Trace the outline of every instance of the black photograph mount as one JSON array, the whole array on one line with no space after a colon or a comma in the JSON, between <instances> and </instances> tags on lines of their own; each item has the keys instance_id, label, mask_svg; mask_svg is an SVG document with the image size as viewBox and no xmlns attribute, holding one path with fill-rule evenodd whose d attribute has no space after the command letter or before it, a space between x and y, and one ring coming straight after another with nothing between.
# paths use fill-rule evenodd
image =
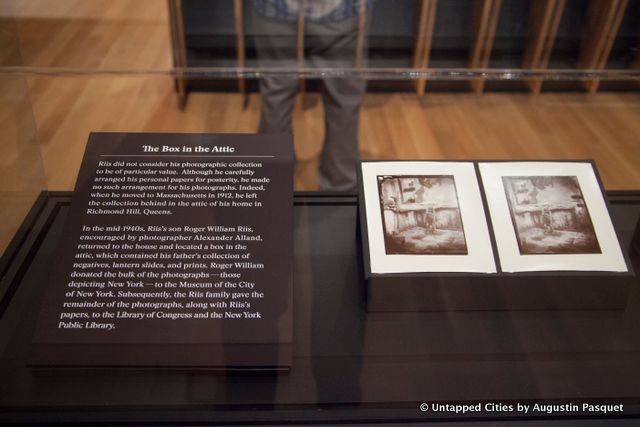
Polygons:
<instances>
[{"instance_id":1,"label":"black photograph mount","mask_svg":"<svg viewBox=\"0 0 640 427\"><path fill-rule=\"evenodd\" d=\"M363 257L363 271L366 283L367 307L368 311L453 311L498 310L618 310L626 308L629 286L634 280L635 276L626 252L622 256L626 271L600 271L576 270L556 268L552 271L528 271L506 272L501 264L495 232L495 226L480 172L480 164L518 163L519 162L456 161L456 163L472 163L482 192L482 205L477 208L487 217L491 240L491 248L497 271L493 273L438 270L434 271L376 272L376 267L372 265L371 246L372 233L385 232L377 221L373 227L370 216L379 203L385 205L385 209L399 211L395 200L385 201L383 196L372 191L374 183L368 182L361 166L359 172L359 233ZM593 168L599 193L604 194L601 181L592 161L563 161L561 163L587 165ZM413 161L373 162L363 164L392 164L396 166L398 176L402 175L403 165ZM413 257L429 257L430 263L437 266L442 255L426 254ZM417 187L425 183L416 183L408 188L410 194L414 195ZM386 258L391 265L397 254L387 254ZM414 218L413 222L425 222L423 216ZM605 198L605 209L608 216L608 203ZM555 161L540 162L540 166L544 163L560 163ZM415 161L427 164L437 162ZM370 198L364 197L368 190ZM447 164L448 160L436 163ZM423 175L428 175L428 167Z\"/></svg>"},{"instance_id":2,"label":"black photograph mount","mask_svg":"<svg viewBox=\"0 0 640 427\"><path fill-rule=\"evenodd\" d=\"M33 343L31 364L38 366L207 368L212 369L289 369L291 364L292 327L292 251L293 156L291 135L107 133L91 133L75 188L57 264L52 270Z\"/></svg>"}]
</instances>

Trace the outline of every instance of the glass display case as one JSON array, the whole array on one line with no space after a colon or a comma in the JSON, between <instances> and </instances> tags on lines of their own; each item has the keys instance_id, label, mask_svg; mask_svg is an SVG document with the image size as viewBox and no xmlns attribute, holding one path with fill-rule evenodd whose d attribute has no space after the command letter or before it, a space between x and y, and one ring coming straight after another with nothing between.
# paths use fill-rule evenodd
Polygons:
<instances>
[{"instance_id":1,"label":"glass display case","mask_svg":"<svg viewBox=\"0 0 640 427\"><path fill-rule=\"evenodd\" d=\"M267 0L5 0L0 5L0 253L0 422L35 423L57 422L178 424L211 423L267 424L427 422L532 422L637 424L640 413L640 292L634 275L623 309L541 309L460 310L455 301L437 310L373 311L368 308L355 177L359 160L592 160L597 166L622 251L634 271L640 270L640 50L640 0ZM291 368L285 371L181 368L35 367L29 361L34 331L45 293L67 235L64 227L90 132L163 133L292 133L295 156L294 190L293 215L293 339Z\"/></svg>"}]
</instances>

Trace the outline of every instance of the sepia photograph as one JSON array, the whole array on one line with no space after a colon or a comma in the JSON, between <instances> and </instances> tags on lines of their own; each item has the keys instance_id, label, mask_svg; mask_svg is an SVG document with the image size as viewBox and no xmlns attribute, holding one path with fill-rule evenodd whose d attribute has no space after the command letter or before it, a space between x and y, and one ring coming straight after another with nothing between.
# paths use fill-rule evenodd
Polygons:
<instances>
[{"instance_id":1,"label":"sepia photograph","mask_svg":"<svg viewBox=\"0 0 640 427\"><path fill-rule=\"evenodd\" d=\"M594 163L587 161L530 161L514 162L497 161L493 162L480 162L478 165L498 251L501 270L507 273L541 271L607 271L624 272L628 270L608 209L605 196Z\"/></svg>"},{"instance_id":2,"label":"sepia photograph","mask_svg":"<svg viewBox=\"0 0 640 427\"><path fill-rule=\"evenodd\" d=\"M450 175L392 176L377 176L380 198L380 206L383 222L385 250L387 254L427 254L431 255L456 254L464 255L468 253L454 177Z\"/></svg>"},{"instance_id":3,"label":"sepia photograph","mask_svg":"<svg viewBox=\"0 0 640 427\"><path fill-rule=\"evenodd\" d=\"M366 227L366 244L372 273L455 272L496 273L496 265L475 167L472 162L430 161L362 162L361 168L363 212L362 220Z\"/></svg>"},{"instance_id":4,"label":"sepia photograph","mask_svg":"<svg viewBox=\"0 0 640 427\"><path fill-rule=\"evenodd\" d=\"M601 253L600 248L590 215L576 176L547 176L511 177L504 176L502 180L519 249L522 255L537 254L588 254Z\"/></svg>"}]
</instances>

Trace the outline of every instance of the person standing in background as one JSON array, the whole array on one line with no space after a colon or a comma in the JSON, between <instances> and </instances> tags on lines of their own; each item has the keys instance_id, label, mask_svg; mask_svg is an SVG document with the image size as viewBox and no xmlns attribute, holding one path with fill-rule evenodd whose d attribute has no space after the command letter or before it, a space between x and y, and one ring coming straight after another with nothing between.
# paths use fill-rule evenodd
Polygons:
<instances>
[{"instance_id":1,"label":"person standing in background","mask_svg":"<svg viewBox=\"0 0 640 427\"><path fill-rule=\"evenodd\" d=\"M298 26L298 18L301 13L304 18L305 49L308 53L305 65L316 68L356 68L357 47L360 7L369 8L369 0L254 0L251 17L259 65L265 68L282 68L293 69L298 66L296 37ZM358 141L359 114L366 87L365 79L354 76L323 78L321 91L325 113L325 136L319 164L320 189L330 191L351 191L356 189L356 167L359 160ZM260 78L260 90L262 102L260 122L258 131L262 133L279 133L292 132L292 117L298 85L296 76L271 75Z\"/></svg>"}]
</instances>

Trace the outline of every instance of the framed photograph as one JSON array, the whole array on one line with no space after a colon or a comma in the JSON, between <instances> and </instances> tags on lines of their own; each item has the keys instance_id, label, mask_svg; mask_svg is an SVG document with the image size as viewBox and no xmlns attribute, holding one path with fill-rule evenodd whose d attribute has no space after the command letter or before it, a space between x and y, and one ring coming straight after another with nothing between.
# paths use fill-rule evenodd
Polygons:
<instances>
[{"instance_id":1,"label":"framed photograph","mask_svg":"<svg viewBox=\"0 0 640 427\"><path fill-rule=\"evenodd\" d=\"M438 162L397 161L393 162L362 162L362 189L364 194L371 273L459 272L495 273L496 269L482 201L473 163L467 162Z\"/></svg>"},{"instance_id":2,"label":"framed photograph","mask_svg":"<svg viewBox=\"0 0 640 427\"><path fill-rule=\"evenodd\" d=\"M627 267L612 224L604 197L592 164L588 162L481 162L479 167L486 196L497 245L501 267L504 272L545 271L598 271L627 272Z\"/></svg>"}]
</instances>

